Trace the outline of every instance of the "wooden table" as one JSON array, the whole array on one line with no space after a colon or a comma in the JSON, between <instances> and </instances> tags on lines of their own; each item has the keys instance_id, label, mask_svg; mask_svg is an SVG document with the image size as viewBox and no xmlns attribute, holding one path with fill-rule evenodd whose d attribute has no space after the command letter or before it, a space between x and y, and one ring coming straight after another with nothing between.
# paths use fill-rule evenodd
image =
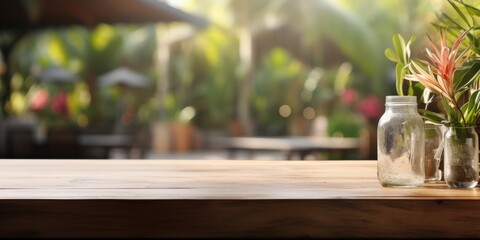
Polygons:
<instances>
[{"instance_id":1,"label":"wooden table","mask_svg":"<svg viewBox=\"0 0 480 240\"><path fill-rule=\"evenodd\" d=\"M259 151L278 151L286 153L286 159L292 159L293 155L298 154L302 161L308 154L316 152L323 153L341 153L344 157L348 153L353 152L360 153L362 146L362 141L358 138L328 137L299 137L230 137L213 139L211 144L228 150L230 159L235 158L235 153L238 151L246 151L250 153L250 157L252 157L254 152Z\"/></svg>"},{"instance_id":2,"label":"wooden table","mask_svg":"<svg viewBox=\"0 0 480 240\"><path fill-rule=\"evenodd\" d=\"M7 237L234 237L238 238L249 237L365 237L480 237L480 189L451 189L442 183L413 188L382 188L376 179L376 161L324 161L176 160L0 160L0 237Z\"/></svg>"}]
</instances>

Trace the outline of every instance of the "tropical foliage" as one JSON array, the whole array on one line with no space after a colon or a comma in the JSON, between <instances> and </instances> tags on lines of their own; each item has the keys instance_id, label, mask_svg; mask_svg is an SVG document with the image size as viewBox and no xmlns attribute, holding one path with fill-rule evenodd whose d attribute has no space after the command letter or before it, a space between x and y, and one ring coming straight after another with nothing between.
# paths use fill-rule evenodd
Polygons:
<instances>
[{"instance_id":1,"label":"tropical foliage","mask_svg":"<svg viewBox=\"0 0 480 240\"><path fill-rule=\"evenodd\" d=\"M193 122L197 126L204 129L218 129L225 128L229 120L234 118L235 112L235 101L237 96L238 62L238 54L231 49L237 49L237 42L235 36L224 29L216 27L212 27L200 33L193 39L181 42L173 46L170 77L175 80L171 82L171 87L168 98L168 112L171 120L178 119L178 115L181 110L188 106L194 107L196 114Z\"/></svg>"},{"instance_id":2,"label":"tropical foliage","mask_svg":"<svg viewBox=\"0 0 480 240\"><path fill-rule=\"evenodd\" d=\"M11 114L18 115L28 114L28 101L35 92L41 89L46 90L51 98L61 93L66 93L66 103L69 107L68 122L81 126L85 126L91 121L111 120L119 115L115 112L115 102L120 98L122 93L116 87L102 88L97 84L97 76L121 65L126 65L140 70L152 78L153 51L155 47L155 35L152 26L139 27L131 26L120 26L100 25L92 30L81 27L75 27L35 32L24 37L17 45L12 54L11 62L15 74L12 83L12 94L8 108ZM66 88L56 83L43 83L39 81L38 76L41 71L52 66L61 67L78 75L80 81L76 81ZM147 91L132 98L140 107L138 121L148 121L153 114L142 109L143 105L154 95L153 91ZM57 114L52 113L48 106L43 110L37 109L33 111L43 119L53 123L57 122ZM52 101L45 104L52 105Z\"/></svg>"},{"instance_id":3,"label":"tropical foliage","mask_svg":"<svg viewBox=\"0 0 480 240\"><path fill-rule=\"evenodd\" d=\"M440 33L439 38L440 46L436 45L434 40L430 39L430 48L426 48L424 52L426 59L420 60L409 59L411 42L405 43L400 35L394 37L395 54L392 50L387 49L386 54L390 60L397 62L397 84L402 84L403 78L415 82L419 82L424 90L422 97L427 106L422 111L424 118L437 123L458 126L473 126L478 125L480 118L480 88L479 79L480 63L478 59L478 47L476 22L480 14L480 9L466 2L449 0L450 8L441 13L438 19L434 24ZM427 105L436 100L441 103L440 109L436 111L429 110ZM448 43L453 37L453 43Z\"/></svg>"},{"instance_id":4,"label":"tropical foliage","mask_svg":"<svg viewBox=\"0 0 480 240\"><path fill-rule=\"evenodd\" d=\"M74 27L37 32L24 38L17 46L11 60L15 66L14 89L9 110L12 115L21 115L26 113L25 103L39 86L35 77L37 72L52 65L58 65L80 75L80 80L68 94L68 104L73 112L72 121L82 125L116 118L115 104L129 95L138 107L136 114L137 121L147 122L159 119L159 105L165 106L167 119L171 121L178 121L184 109L194 110L191 122L202 129L225 128L232 119L241 119L245 127L252 127L252 134L282 135L291 132L288 128L294 125L295 118L301 118L308 123L317 116L331 116L333 121L354 119L349 123L332 125L331 134L343 131L345 135L357 132L339 129L351 125L353 129L359 129L357 117L340 118L347 111L358 117L365 117L374 124L377 112L363 111L377 105L378 100L395 89L391 73L395 66L384 59L381 49L387 46L394 31L411 36L428 28L428 12L441 6L437 2L425 1L383 0L294 1L288 0L264 1L231 0L227 1L206 0L202 1L184 1L181 7L209 18L211 25L190 38L171 45L166 89L160 89L158 70L154 60L159 31L157 26L100 25L92 29ZM120 65L126 65L148 76L152 81L152 88L131 91L126 95L115 87L99 88L96 83L97 76ZM356 89L357 97L354 106L343 106L339 99L349 89ZM53 87L45 85L51 96L55 95ZM158 96L158 89L166 92L165 99ZM259 45L260 39L268 39L268 44Z\"/></svg>"},{"instance_id":5,"label":"tropical foliage","mask_svg":"<svg viewBox=\"0 0 480 240\"><path fill-rule=\"evenodd\" d=\"M451 48L447 46L445 34L441 33L441 45L439 49L433 45L433 50L428 49L425 51L429 61L423 61L426 69L414 61L409 64L408 68L411 73L405 76L407 80L420 82L427 90L432 92L438 96L443 105L446 116L442 122L448 124L468 126L475 125L480 119L480 102L479 89L477 88L478 74L478 64L474 64L462 73L458 71L467 59L465 55L469 49L468 48L459 53L459 47L467 32L463 33L453 44ZM438 115L434 115L441 118L435 118L431 112L426 111L426 117L437 122L443 118ZM465 94L468 95L468 101L462 106ZM461 75L455 79L455 74Z\"/></svg>"},{"instance_id":6,"label":"tropical foliage","mask_svg":"<svg viewBox=\"0 0 480 240\"><path fill-rule=\"evenodd\" d=\"M404 82L405 76L409 73L407 66L409 64L411 56L411 52L410 47L416 37L412 36L407 43L401 35L397 34L392 37L394 49L388 48L384 51L387 58L391 61L396 63L395 73L396 81L396 91L399 96L405 95L403 90L404 86ZM408 85L408 95L414 95L413 91L413 84L410 82Z\"/></svg>"}]
</instances>

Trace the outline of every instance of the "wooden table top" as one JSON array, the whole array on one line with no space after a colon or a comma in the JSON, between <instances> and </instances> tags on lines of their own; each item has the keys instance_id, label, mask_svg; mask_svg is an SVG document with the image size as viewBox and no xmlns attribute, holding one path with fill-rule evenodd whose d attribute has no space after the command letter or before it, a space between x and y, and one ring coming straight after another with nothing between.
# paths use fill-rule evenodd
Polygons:
<instances>
[{"instance_id":1,"label":"wooden table top","mask_svg":"<svg viewBox=\"0 0 480 240\"><path fill-rule=\"evenodd\" d=\"M480 237L480 193L478 189L449 189L444 183L430 184L412 188L383 188L376 179L376 161L306 161L250 160L0 160L0 236L9 237L27 236L46 237L261 237Z\"/></svg>"},{"instance_id":2,"label":"wooden table top","mask_svg":"<svg viewBox=\"0 0 480 240\"><path fill-rule=\"evenodd\" d=\"M415 188L385 188L380 185L376 176L376 161L310 161L242 160L0 160L0 199L396 199L454 199L475 200L480 199L480 192L477 188L463 190L448 188L445 183L429 184Z\"/></svg>"}]
</instances>

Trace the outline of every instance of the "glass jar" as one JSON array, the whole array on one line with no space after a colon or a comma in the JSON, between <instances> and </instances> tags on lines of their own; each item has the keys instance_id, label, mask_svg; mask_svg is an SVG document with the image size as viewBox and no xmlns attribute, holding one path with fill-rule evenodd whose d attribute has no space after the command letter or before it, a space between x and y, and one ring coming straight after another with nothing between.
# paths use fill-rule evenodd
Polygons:
<instances>
[{"instance_id":1,"label":"glass jar","mask_svg":"<svg viewBox=\"0 0 480 240\"><path fill-rule=\"evenodd\" d=\"M386 109L379 121L377 132L377 173L378 179L382 186L387 187L414 187L423 184L425 179L424 162L425 150L425 131L423 119L419 114L417 110L417 105L416 96L386 96Z\"/></svg>"},{"instance_id":2,"label":"glass jar","mask_svg":"<svg viewBox=\"0 0 480 240\"><path fill-rule=\"evenodd\" d=\"M443 150L441 143L443 136L442 125L435 124L430 122L425 122L425 155L424 159L425 171L425 182L437 182L441 181L442 177L442 171L440 170L441 154Z\"/></svg>"},{"instance_id":3,"label":"glass jar","mask_svg":"<svg viewBox=\"0 0 480 240\"><path fill-rule=\"evenodd\" d=\"M479 176L478 135L473 127L458 127L450 126L445 133L444 138L444 178L448 186L458 188L473 188L478 184Z\"/></svg>"}]
</instances>

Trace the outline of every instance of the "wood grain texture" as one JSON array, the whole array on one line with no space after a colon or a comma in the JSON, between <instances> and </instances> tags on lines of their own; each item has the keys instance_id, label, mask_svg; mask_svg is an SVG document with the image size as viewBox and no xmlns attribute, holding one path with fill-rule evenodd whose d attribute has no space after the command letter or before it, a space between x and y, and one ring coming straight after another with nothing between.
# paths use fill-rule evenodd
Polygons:
<instances>
[{"instance_id":1,"label":"wood grain texture","mask_svg":"<svg viewBox=\"0 0 480 240\"><path fill-rule=\"evenodd\" d=\"M480 230L477 226L480 221L480 200L478 188L470 189L450 189L443 183L426 185L414 188L382 188L376 177L376 161L314 161L190 160L0 160L0 237L236 237L296 237L480 237Z\"/></svg>"}]
</instances>

